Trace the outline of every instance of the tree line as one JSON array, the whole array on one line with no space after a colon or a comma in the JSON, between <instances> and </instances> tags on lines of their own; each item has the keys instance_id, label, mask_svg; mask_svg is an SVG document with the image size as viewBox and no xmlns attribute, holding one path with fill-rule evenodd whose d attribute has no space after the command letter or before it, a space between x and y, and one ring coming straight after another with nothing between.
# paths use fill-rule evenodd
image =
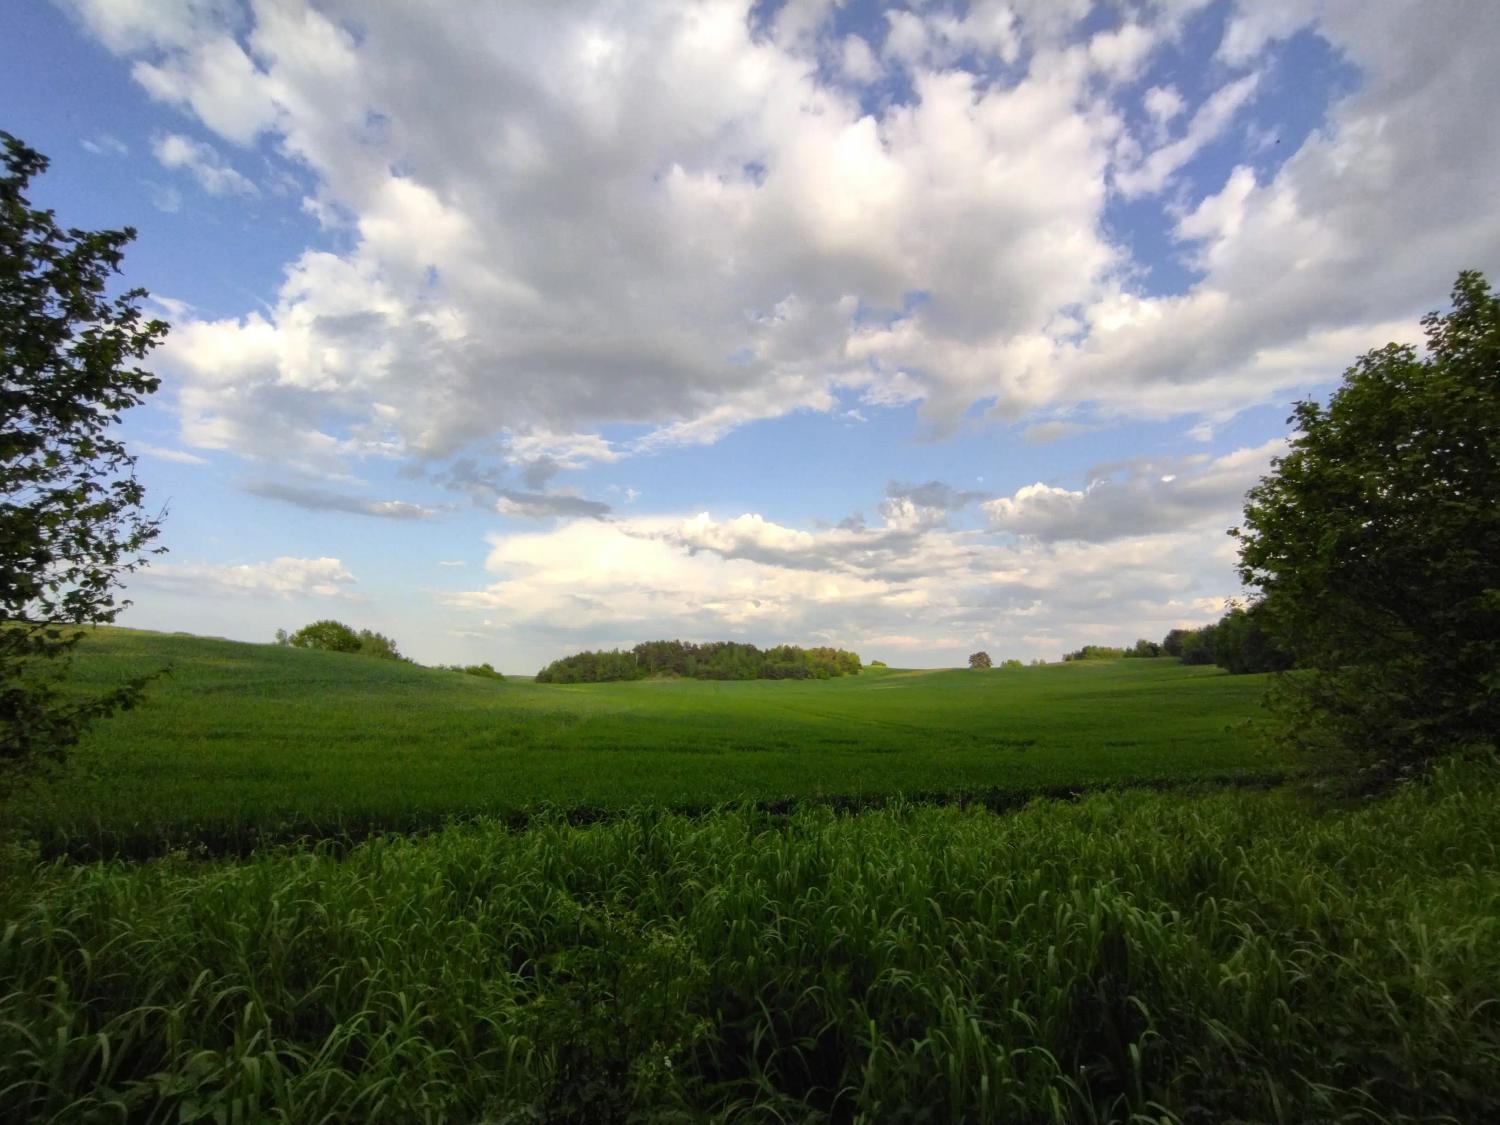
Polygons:
<instances>
[{"instance_id":1,"label":"tree line","mask_svg":"<svg viewBox=\"0 0 1500 1125\"><path fill-rule=\"evenodd\" d=\"M537 682L565 684L620 681L673 676L705 680L804 679L826 679L860 673L862 663L858 654L833 647L784 645L761 649L754 645L727 641L697 644L678 640L645 641L628 650L584 651L551 662L536 675Z\"/></svg>"},{"instance_id":2,"label":"tree line","mask_svg":"<svg viewBox=\"0 0 1500 1125\"><path fill-rule=\"evenodd\" d=\"M1089 644L1063 655L1064 662L1142 658L1172 657L1187 665L1218 665L1233 674L1280 672L1295 667L1294 656L1268 627L1264 603L1256 602L1247 606L1233 605L1219 621L1194 628L1173 628L1159 643L1140 638L1131 646L1118 647Z\"/></svg>"}]
</instances>

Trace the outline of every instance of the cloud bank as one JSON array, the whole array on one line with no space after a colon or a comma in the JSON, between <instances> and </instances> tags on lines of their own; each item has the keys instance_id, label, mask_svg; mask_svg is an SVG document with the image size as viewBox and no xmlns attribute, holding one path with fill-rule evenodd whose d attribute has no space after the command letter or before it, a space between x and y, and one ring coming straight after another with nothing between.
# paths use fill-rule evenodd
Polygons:
<instances>
[{"instance_id":1,"label":"cloud bank","mask_svg":"<svg viewBox=\"0 0 1500 1125\"><path fill-rule=\"evenodd\" d=\"M1458 269L1500 259L1500 215L1488 196L1500 176L1496 5L1259 2L1231 10L1216 62L1223 79L1202 95L1149 81L1150 64L1180 40L1197 4L1143 5L1115 27L1089 33L1089 5L913 5L854 35L839 32L837 5L795 3L765 12L745 2L457 6L265 3L149 6L70 0L81 25L129 62L137 83L229 146L275 152L316 185L304 204L341 248L307 247L266 309L178 323L166 353L185 441L326 471L358 456L427 459L536 435L608 457L718 438L749 419L918 400L931 432L944 433L977 404L1005 422L1085 408L1094 418L1224 416L1329 378L1351 354L1411 330ZM1276 46L1297 32L1320 35L1362 78L1288 161L1263 173L1248 163L1202 191L1183 178L1202 151L1249 127L1276 80ZM1115 199L1157 200L1195 280L1178 293L1149 293L1106 213ZM256 190L214 146L174 133L157 139L157 157L219 194ZM597 437L604 424L639 425L644 436L623 450Z\"/></svg>"}]
</instances>

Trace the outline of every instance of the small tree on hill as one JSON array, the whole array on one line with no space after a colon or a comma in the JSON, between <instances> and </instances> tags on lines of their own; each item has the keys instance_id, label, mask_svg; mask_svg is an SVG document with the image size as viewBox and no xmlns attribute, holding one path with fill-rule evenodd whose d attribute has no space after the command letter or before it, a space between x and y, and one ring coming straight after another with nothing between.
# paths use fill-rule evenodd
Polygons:
<instances>
[{"instance_id":1,"label":"small tree on hill","mask_svg":"<svg viewBox=\"0 0 1500 1125\"><path fill-rule=\"evenodd\" d=\"M332 619L323 619L305 626L289 636L287 642L289 646L324 651L355 653L360 651L360 639L357 632L343 623Z\"/></svg>"},{"instance_id":2,"label":"small tree on hill","mask_svg":"<svg viewBox=\"0 0 1500 1125\"><path fill-rule=\"evenodd\" d=\"M289 635L284 629L276 632L276 644L325 651L363 654L389 659L404 660L392 638L367 629L356 631L344 623L331 619L324 619L312 623Z\"/></svg>"},{"instance_id":3,"label":"small tree on hill","mask_svg":"<svg viewBox=\"0 0 1500 1125\"><path fill-rule=\"evenodd\" d=\"M1296 404L1289 451L1248 495L1243 528L1238 530L1241 578L1260 593L1265 626L1299 669L1285 677L1281 700L1287 742L1352 770L1360 787L1382 784L1420 768L1437 754L1466 743L1493 743L1500 721L1500 302L1480 273L1469 271L1458 276L1450 314L1426 316L1427 358L1409 346L1392 344L1359 357L1325 407L1312 400Z\"/></svg>"},{"instance_id":4,"label":"small tree on hill","mask_svg":"<svg viewBox=\"0 0 1500 1125\"><path fill-rule=\"evenodd\" d=\"M971 669L987 669L992 667L992 660L988 653L983 651L979 651L970 655L968 659L968 664Z\"/></svg>"},{"instance_id":5,"label":"small tree on hill","mask_svg":"<svg viewBox=\"0 0 1500 1125\"><path fill-rule=\"evenodd\" d=\"M142 289L131 289L112 299L105 294L134 230L92 231L59 228L52 211L30 207L26 194L31 179L45 170L49 161L9 134L0 131L0 433L0 766L17 767L61 757L90 721L136 702L147 676L93 697L60 690L70 652L83 635L80 625L112 621L129 602L115 599L122 577L145 563L161 521L142 514L143 489L133 476L134 460L111 430L122 412L156 390L160 381L137 365L166 335L167 324L141 316Z\"/></svg>"}]
</instances>

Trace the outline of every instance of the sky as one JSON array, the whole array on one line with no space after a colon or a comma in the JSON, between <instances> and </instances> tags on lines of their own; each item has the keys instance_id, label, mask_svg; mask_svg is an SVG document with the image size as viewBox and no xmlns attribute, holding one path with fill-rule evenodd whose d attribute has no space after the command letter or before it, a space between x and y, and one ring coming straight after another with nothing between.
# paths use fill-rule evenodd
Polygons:
<instances>
[{"instance_id":1,"label":"sky","mask_svg":"<svg viewBox=\"0 0 1500 1125\"><path fill-rule=\"evenodd\" d=\"M1420 343L1419 317L1444 306L1460 269L1500 275L1500 5L1488 0L1226 0L943 2L366 3L361 0L37 0L0 6L0 125L52 158L31 194L69 226L137 228L120 284L145 287L172 334L150 361L163 386L121 425L169 552L128 580L122 624L260 641L323 617L385 632L421 663L478 662L525 674L568 652L661 638L839 645L900 667L951 666L981 648L996 658L1053 659L1083 644L1119 644L1216 619L1240 590L1232 537L1245 494L1284 448L1293 401L1326 396L1358 354L1391 341Z\"/></svg>"}]
</instances>

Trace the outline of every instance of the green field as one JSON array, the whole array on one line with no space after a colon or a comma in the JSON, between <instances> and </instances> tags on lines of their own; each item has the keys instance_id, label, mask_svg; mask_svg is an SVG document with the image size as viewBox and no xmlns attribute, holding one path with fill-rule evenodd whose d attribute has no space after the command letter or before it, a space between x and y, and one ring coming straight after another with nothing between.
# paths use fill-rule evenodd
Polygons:
<instances>
[{"instance_id":1,"label":"green field","mask_svg":"<svg viewBox=\"0 0 1500 1125\"><path fill-rule=\"evenodd\" d=\"M918 672L878 669L835 680L718 683L687 680L561 686L516 679L499 682L371 658L103 628L85 644L77 664L82 683L109 684L145 668L172 666L171 674L151 687L145 706L97 726L78 753L79 776L34 802L25 819L53 847L146 855L170 843L233 851L265 838L435 826L452 815L525 813L539 808L596 811L639 805L697 808L730 802L816 798L861 801L898 795L1013 797L1100 785L1275 776L1285 765L1263 748L1257 731L1264 680L1160 659L1083 663L1010 670Z\"/></svg>"},{"instance_id":2,"label":"green field","mask_svg":"<svg viewBox=\"0 0 1500 1125\"><path fill-rule=\"evenodd\" d=\"M1268 781L1289 766L1262 747L1259 680L1152 660L975 673L876 670L848 680L557 686L491 681L368 658L102 629L80 653L81 678L98 684L171 661L143 707L98 726L71 771L13 801L7 811L30 832L0 846L0 1120L7 1122L892 1122L1471 1122L1500 1120L1500 764L1474 756L1382 800L1335 807Z\"/></svg>"}]
</instances>

